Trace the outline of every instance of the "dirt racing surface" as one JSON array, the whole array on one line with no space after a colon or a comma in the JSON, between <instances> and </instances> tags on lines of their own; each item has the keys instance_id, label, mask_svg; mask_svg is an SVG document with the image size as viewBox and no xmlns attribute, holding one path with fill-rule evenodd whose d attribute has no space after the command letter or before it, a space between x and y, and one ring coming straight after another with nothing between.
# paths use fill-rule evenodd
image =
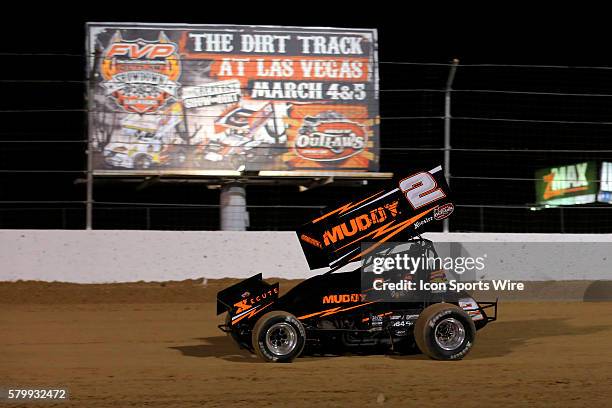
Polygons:
<instances>
[{"instance_id":1,"label":"dirt racing surface","mask_svg":"<svg viewBox=\"0 0 612 408\"><path fill-rule=\"evenodd\" d=\"M154 407L232 407L236 406L339 407L438 407L443 406L480 407L609 406L612 399L612 302L553 301L533 302L507 300L500 303L499 320L478 333L475 346L465 360L454 362L432 361L420 355L406 356L389 355L325 357L305 357L285 365L264 363L239 348L215 327L223 319L215 315L214 297L217 291L236 280L202 282L117 284L109 285L79 285L33 282L0 283L0 388L37 387L68 387L71 400L66 403L12 403L5 406ZM292 287L296 282L283 281L280 289Z\"/></svg>"}]
</instances>

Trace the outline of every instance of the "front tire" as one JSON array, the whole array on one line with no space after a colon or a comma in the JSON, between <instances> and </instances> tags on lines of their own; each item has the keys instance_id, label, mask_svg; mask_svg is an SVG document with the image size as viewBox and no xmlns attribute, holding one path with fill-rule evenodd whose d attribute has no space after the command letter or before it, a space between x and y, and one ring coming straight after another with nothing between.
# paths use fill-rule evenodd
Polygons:
<instances>
[{"instance_id":1,"label":"front tire","mask_svg":"<svg viewBox=\"0 0 612 408\"><path fill-rule=\"evenodd\" d=\"M139 154L134 158L133 167L136 169L145 169L143 170L150 169L152 166L152 161L150 157L144 154Z\"/></svg>"},{"instance_id":2,"label":"front tire","mask_svg":"<svg viewBox=\"0 0 612 408\"><path fill-rule=\"evenodd\" d=\"M284 311L272 311L261 317L256 323L252 333L252 341L254 350L258 357L268 362L287 363L292 361L300 355L304 349L306 337L305 330L301 323L296 317L289 313Z\"/></svg>"},{"instance_id":3,"label":"front tire","mask_svg":"<svg viewBox=\"0 0 612 408\"><path fill-rule=\"evenodd\" d=\"M459 360L466 356L472 347L474 343L476 331L474 322L464 310L455 305L446 303L439 303L427 307L420 315L415 324L414 333L415 340L418 347L424 354L433 359L440 360Z\"/></svg>"}]
</instances>

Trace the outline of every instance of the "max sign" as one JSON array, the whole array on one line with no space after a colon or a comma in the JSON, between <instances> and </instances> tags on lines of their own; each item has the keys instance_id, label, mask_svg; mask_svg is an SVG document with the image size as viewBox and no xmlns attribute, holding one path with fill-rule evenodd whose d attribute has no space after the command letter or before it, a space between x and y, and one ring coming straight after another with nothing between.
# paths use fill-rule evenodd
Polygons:
<instances>
[{"instance_id":1,"label":"max sign","mask_svg":"<svg viewBox=\"0 0 612 408\"><path fill-rule=\"evenodd\" d=\"M591 203L596 201L597 183L597 166L595 162L583 162L538 170L536 173L536 195L538 204L559 205L566 205Z\"/></svg>"}]
</instances>

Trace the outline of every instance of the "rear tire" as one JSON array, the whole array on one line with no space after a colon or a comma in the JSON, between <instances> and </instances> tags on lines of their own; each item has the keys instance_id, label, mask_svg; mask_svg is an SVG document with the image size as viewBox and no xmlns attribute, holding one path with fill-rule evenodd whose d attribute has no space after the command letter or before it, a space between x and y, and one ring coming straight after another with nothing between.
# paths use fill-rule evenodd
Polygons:
<instances>
[{"instance_id":1,"label":"rear tire","mask_svg":"<svg viewBox=\"0 0 612 408\"><path fill-rule=\"evenodd\" d=\"M420 315L415 324L414 333L415 340L418 347L424 354L433 359L440 360L459 360L466 356L472 347L474 343L476 331L475 326L473 321L465 311L455 305L447 303L439 303L427 307Z\"/></svg>"},{"instance_id":2,"label":"rear tire","mask_svg":"<svg viewBox=\"0 0 612 408\"><path fill-rule=\"evenodd\" d=\"M289 313L284 311L273 311L266 314L259 319L255 325L252 332L252 342L254 350L257 356L268 362L287 363L292 361L300 355L304 349L306 337L305 329L301 323L296 317Z\"/></svg>"},{"instance_id":3,"label":"rear tire","mask_svg":"<svg viewBox=\"0 0 612 408\"><path fill-rule=\"evenodd\" d=\"M134 159L133 163L133 167L136 169L150 169L152 166L152 162L151 158L144 154L138 154Z\"/></svg>"}]
</instances>

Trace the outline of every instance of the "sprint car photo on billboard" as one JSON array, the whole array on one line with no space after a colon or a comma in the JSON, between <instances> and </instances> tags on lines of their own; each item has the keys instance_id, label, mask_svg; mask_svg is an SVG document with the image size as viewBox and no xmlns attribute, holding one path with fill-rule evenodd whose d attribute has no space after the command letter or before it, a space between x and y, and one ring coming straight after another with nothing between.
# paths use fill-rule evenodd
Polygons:
<instances>
[{"instance_id":1,"label":"sprint car photo on billboard","mask_svg":"<svg viewBox=\"0 0 612 408\"><path fill-rule=\"evenodd\" d=\"M440 166L428 171L417 171L388 188L367 197L347 202L335 208L323 210L322 214L297 230L297 235L311 270L328 267L326 272L303 281L283 296L279 296L279 283L269 284L258 274L219 292L217 296L217 314L227 313L225 323L219 326L242 348L249 350L267 362L290 362L301 355L392 352L402 354L422 353L436 360L456 360L464 358L475 343L476 332L497 318L497 302L478 302L464 291L423 291L383 296L367 288L375 277L370 272L371 261L378 252L389 253L389 248L382 245L390 240L401 243L390 252L416 257L437 255L434 243L419 236L427 224L449 217L455 208ZM446 271L425 266L412 275L415 280L437 282L447 280ZM361 267L348 272L338 271L354 261L362 261ZM384 279L397 272L390 270Z\"/></svg>"}]
</instances>

